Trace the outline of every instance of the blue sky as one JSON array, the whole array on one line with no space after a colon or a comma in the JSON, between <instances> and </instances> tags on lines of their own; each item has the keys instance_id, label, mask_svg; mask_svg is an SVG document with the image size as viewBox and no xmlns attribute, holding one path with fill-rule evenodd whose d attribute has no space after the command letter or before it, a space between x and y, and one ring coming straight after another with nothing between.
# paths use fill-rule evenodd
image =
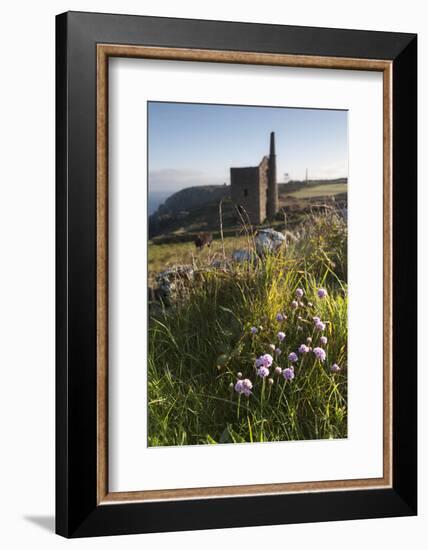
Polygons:
<instances>
[{"instance_id":1,"label":"blue sky","mask_svg":"<svg viewBox=\"0 0 428 550\"><path fill-rule=\"evenodd\" d=\"M271 130L276 133L277 177L279 182L283 181L285 172L293 179L304 179L308 168L309 179L322 178L333 178L347 176L348 169L347 112L343 111L273 107L257 107L172 103L149 102L148 110L149 122L149 187L151 191L174 192L187 186L230 183L229 167L256 166L269 150L269 137Z\"/></svg>"}]
</instances>

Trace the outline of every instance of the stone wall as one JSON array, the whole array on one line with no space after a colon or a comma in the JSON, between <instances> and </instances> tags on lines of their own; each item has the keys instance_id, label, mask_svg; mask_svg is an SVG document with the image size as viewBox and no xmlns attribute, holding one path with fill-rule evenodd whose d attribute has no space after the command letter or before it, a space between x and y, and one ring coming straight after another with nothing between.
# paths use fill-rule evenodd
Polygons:
<instances>
[{"instance_id":1,"label":"stone wall","mask_svg":"<svg viewBox=\"0 0 428 550\"><path fill-rule=\"evenodd\" d=\"M242 207L247 214L252 224L261 224L266 218L268 171L268 160L265 156L259 165L255 167L231 168L231 196L232 200L238 207Z\"/></svg>"}]
</instances>

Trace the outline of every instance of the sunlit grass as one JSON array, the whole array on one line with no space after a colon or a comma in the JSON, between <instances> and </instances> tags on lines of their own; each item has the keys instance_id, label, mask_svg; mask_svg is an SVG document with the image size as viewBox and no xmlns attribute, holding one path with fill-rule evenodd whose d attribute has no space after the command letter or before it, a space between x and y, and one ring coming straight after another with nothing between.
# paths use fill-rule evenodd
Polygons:
<instances>
[{"instance_id":1,"label":"sunlit grass","mask_svg":"<svg viewBox=\"0 0 428 550\"><path fill-rule=\"evenodd\" d=\"M220 260L223 256L223 249L221 239L215 239L212 243L211 247L205 247L201 250L197 250L193 241L162 244L157 244L149 243L148 250L148 268L150 276L175 265L192 265L199 267L210 265L216 258ZM224 238L224 247L226 255L230 256L233 251L239 248L247 246L247 240L245 236L237 236Z\"/></svg>"},{"instance_id":2,"label":"sunlit grass","mask_svg":"<svg viewBox=\"0 0 428 550\"><path fill-rule=\"evenodd\" d=\"M277 256L270 256L256 264L234 264L226 270L203 270L182 296L178 295L172 307L154 307L151 311L149 334L148 383L149 407L149 446L339 438L347 437L347 306L346 261L346 226L338 217L321 216L310 220L300 241ZM197 257L192 243L153 246L150 251L151 266L163 269L169 263L194 263L200 268L210 265L213 255L222 254L221 242L215 242L212 248L203 250ZM312 352L302 356L294 366L295 378L287 383L283 376L274 374L275 367L285 368L289 366L288 355L312 337L311 347L319 346L321 333L327 337L325 362L317 360ZM273 382L258 377L255 368L256 357L269 352L275 359L269 375ZM239 374L253 382L252 395L247 398L233 390ZM292 305L297 287L304 290L301 306L294 310ZM322 333L314 329L313 316L320 317L327 326ZM236 241L232 238L224 243L227 254L236 248ZM317 290L321 286L327 290L328 296L323 299L317 298ZM279 312L286 313L288 319L278 322L276 317ZM277 334L281 329L287 336L280 345ZM283 352L278 358L271 348L272 343ZM340 365L340 373L331 373L332 364ZM257 327L257 334L251 335L251 327Z\"/></svg>"},{"instance_id":3,"label":"sunlit grass","mask_svg":"<svg viewBox=\"0 0 428 550\"><path fill-rule=\"evenodd\" d=\"M284 196L288 197L288 196L297 198L301 199L306 198L333 196L339 194L347 192L347 183L330 183L328 184L322 184L314 186L303 187L297 190L290 192L284 191Z\"/></svg>"}]
</instances>

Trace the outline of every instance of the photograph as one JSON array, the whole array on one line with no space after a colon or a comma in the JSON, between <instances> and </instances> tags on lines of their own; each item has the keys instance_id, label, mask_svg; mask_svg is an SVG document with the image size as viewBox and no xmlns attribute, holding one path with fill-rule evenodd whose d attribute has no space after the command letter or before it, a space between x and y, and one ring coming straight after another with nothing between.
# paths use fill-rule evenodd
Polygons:
<instances>
[{"instance_id":1,"label":"photograph","mask_svg":"<svg viewBox=\"0 0 428 550\"><path fill-rule=\"evenodd\" d=\"M348 294L347 271L348 226L348 110L269 106L233 105L151 101L147 103L148 274L148 375L148 447L238 443L259 443L341 439L348 437L348 393L347 382Z\"/></svg>"},{"instance_id":2,"label":"photograph","mask_svg":"<svg viewBox=\"0 0 428 550\"><path fill-rule=\"evenodd\" d=\"M324 550L423 549L428 529L428 478L421 469L426 464L428 409L423 398L428 389L424 366L428 304L426 259L428 196L424 175L428 111L420 108L428 65L428 21L421 2L328 2L227 1L51 2L4 2L0 38L4 40L0 94L2 143L0 315L0 380L1 455L0 548L42 550L208 550L275 547Z\"/></svg>"}]
</instances>

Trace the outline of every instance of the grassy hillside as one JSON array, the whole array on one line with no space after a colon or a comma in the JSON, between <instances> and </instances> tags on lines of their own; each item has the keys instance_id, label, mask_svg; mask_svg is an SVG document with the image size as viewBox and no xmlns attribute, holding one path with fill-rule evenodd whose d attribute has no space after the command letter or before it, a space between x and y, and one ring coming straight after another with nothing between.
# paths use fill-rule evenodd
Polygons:
<instances>
[{"instance_id":1,"label":"grassy hillside","mask_svg":"<svg viewBox=\"0 0 428 550\"><path fill-rule=\"evenodd\" d=\"M185 189L171 196L149 219L149 237L155 242L168 242L185 240L202 231L218 232L219 208L219 202L222 201L223 226L228 236L233 236L240 223L235 206L230 199L230 186L205 186ZM308 211L326 198L342 196L342 201L346 200L347 182L343 180L330 180L303 182L292 182L288 184L279 184L278 189L280 206L288 215L288 223L292 225L301 222L301 212ZM277 217L277 222L283 221L283 216L280 212Z\"/></svg>"},{"instance_id":2,"label":"grassy hillside","mask_svg":"<svg viewBox=\"0 0 428 550\"><path fill-rule=\"evenodd\" d=\"M284 199L288 197L293 197L302 199L306 199L316 197L325 197L329 196L342 194L347 192L347 183L333 183L327 184L323 183L315 186L302 186L301 188L294 191L288 192L285 186L281 191L280 197Z\"/></svg>"},{"instance_id":3,"label":"grassy hillside","mask_svg":"<svg viewBox=\"0 0 428 550\"><path fill-rule=\"evenodd\" d=\"M347 288L346 279L347 235L346 222L333 210L323 213L310 215L300 227L300 239L276 255L270 255L255 263L231 264L221 269L211 268L212 255L221 254L221 244L217 242L197 256L188 243L149 246L149 259L152 266L194 258L197 274L191 284L178 285L172 306L166 308L154 303L150 309L148 374L149 422L149 446L257 442L338 438L347 437ZM266 377L255 365L256 359L263 356L268 365ZM239 241L226 238L227 254ZM244 246L252 246L242 237L237 237ZM242 392L243 379L247 390ZM327 293L318 294L320 287Z\"/></svg>"},{"instance_id":4,"label":"grassy hillside","mask_svg":"<svg viewBox=\"0 0 428 550\"><path fill-rule=\"evenodd\" d=\"M153 281L155 274L159 272L175 265L192 265L196 267L211 265L214 259L222 259L223 251L222 241L218 238L213 241L210 248L206 247L201 250L196 250L194 243L191 241L159 244L149 243L148 253L149 281ZM224 247L226 254L230 257L233 251L247 246L248 240L245 236L229 236L224 239Z\"/></svg>"}]
</instances>

